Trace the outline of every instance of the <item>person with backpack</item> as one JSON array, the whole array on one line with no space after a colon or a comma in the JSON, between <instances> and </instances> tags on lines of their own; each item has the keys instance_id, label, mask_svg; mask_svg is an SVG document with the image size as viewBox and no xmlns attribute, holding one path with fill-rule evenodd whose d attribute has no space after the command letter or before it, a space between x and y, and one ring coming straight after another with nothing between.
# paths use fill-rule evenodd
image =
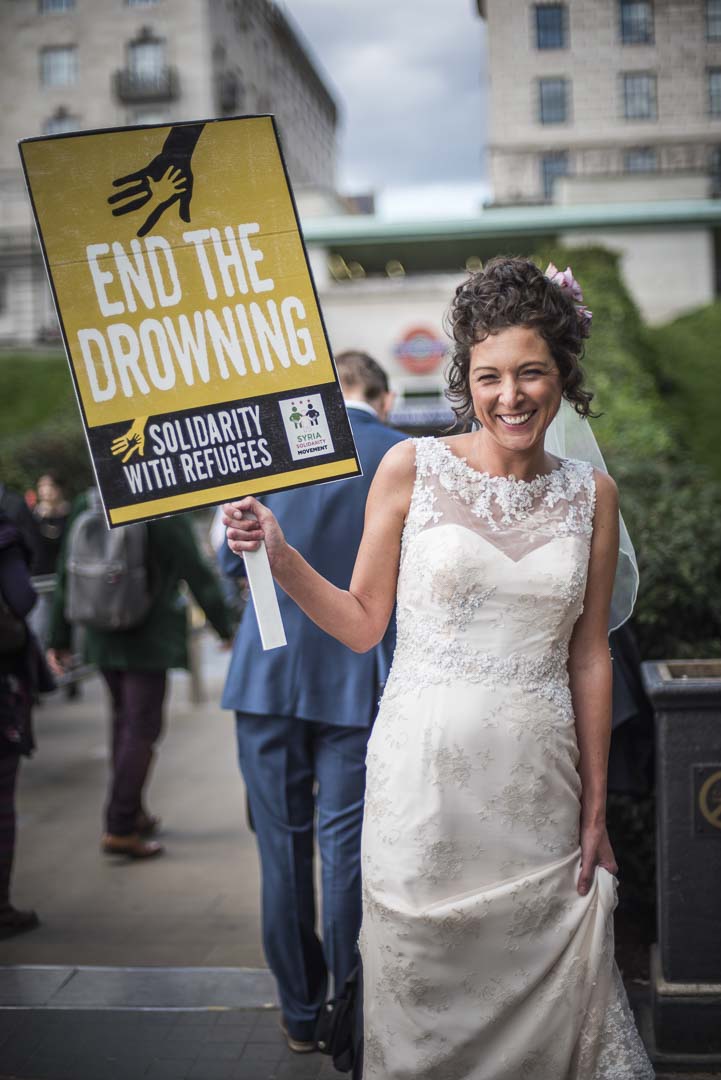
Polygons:
<instances>
[{"instance_id":1,"label":"person with backpack","mask_svg":"<svg viewBox=\"0 0 721 1080\"><path fill-rule=\"evenodd\" d=\"M107 854L143 859L163 854L163 846L151 838L160 822L145 810L144 793L160 732L168 669L188 666L186 611L178 586L184 580L220 638L226 643L232 639L231 623L216 578L197 546L188 517L175 516L108 530L98 492L94 489L77 499L65 535L51 617L48 658L53 671L65 671L69 663L72 625L84 626L86 659L100 670L108 688L112 707L111 752L112 772L105 814L105 828L101 848Z\"/></svg>"},{"instance_id":2,"label":"person with backpack","mask_svg":"<svg viewBox=\"0 0 721 1080\"><path fill-rule=\"evenodd\" d=\"M20 530L0 507L0 940L33 929L40 924L36 911L16 909L10 902L10 884L16 837L15 793L21 756L30 756L34 747L31 723L31 711L34 694L53 689L54 684L37 643L27 627L26 620L37 598L30 577L31 552Z\"/></svg>"}]
</instances>

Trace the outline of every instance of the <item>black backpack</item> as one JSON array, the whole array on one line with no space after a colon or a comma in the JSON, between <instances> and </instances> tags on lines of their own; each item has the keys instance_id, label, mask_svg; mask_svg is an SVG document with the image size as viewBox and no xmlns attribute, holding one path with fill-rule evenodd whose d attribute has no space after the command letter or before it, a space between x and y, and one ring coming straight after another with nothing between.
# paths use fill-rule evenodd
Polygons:
<instances>
[{"instance_id":1,"label":"black backpack","mask_svg":"<svg viewBox=\"0 0 721 1080\"><path fill-rule=\"evenodd\" d=\"M106 631L128 630L139 625L147 615L152 601L148 572L147 527L144 523L133 524L110 530L106 523L99 494L95 488L88 491L88 508L80 513L71 525L66 551L66 587L65 616L68 622Z\"/></svg>"}]
</instances>

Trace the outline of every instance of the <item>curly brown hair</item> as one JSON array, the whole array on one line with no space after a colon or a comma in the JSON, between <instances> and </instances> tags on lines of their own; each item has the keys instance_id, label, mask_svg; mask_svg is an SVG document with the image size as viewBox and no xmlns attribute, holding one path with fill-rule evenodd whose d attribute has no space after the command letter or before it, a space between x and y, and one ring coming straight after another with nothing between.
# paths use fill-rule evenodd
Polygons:
<instances>
[{"instance_id":1,"label":"curly brown hair","mask_svg":"<svg viewBox=\"0 0 721 1080\"><path fill-rule=\"evenodd\" d=\"M483 268L458 286L448 316L448 327L455 344L447 372L447 396L459 422L466 424L474 417L469 377L470 354L474 345L505 328L520 326L534 328L546 342L561 375L563 395L582 417L593 416L590 406L594 394L583 387L584 377L580 362L584 353L583 326L571 295L547 278L533 262L523 257L499 256L488 261Z\"/></svg>"}]
</instances>

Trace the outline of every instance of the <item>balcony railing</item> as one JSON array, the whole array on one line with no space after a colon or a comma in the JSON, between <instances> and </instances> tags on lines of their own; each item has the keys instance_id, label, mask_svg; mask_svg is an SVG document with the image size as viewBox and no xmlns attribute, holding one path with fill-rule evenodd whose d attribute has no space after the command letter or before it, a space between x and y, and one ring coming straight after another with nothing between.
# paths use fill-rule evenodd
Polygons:
<instances>
[{"instance_id":1,"label":"balcony railing","mask_svg":"<svg viewBox=\"0 0 721 1080\"><path fill-rule=\"evenodd\" d=\"M179 95L179 80L177 68L166 66L155 71L141 72L126 68L120 69L115 72L113 78L115 93L120 100L127 103L171 101Z\"/></svg>"}]
</instances>

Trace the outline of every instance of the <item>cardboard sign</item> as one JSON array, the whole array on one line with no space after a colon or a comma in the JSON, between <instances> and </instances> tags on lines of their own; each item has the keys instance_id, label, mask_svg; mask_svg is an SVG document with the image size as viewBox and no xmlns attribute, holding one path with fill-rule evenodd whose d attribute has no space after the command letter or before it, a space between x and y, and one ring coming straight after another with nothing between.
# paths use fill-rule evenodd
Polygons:
<instances>
[{"instance_id":1,"label":"cardboard sign","mask_svg":"<svg viewBox=\"0 0 721 1080\"><path fill-rule=\"evenodd\" d=\"M272 116L259 116L164 126L115 129L24 140L19 148L100 491L110 527L229 500L359 474L360 468L316 296Z\"/></svg>"}]
</instances>

